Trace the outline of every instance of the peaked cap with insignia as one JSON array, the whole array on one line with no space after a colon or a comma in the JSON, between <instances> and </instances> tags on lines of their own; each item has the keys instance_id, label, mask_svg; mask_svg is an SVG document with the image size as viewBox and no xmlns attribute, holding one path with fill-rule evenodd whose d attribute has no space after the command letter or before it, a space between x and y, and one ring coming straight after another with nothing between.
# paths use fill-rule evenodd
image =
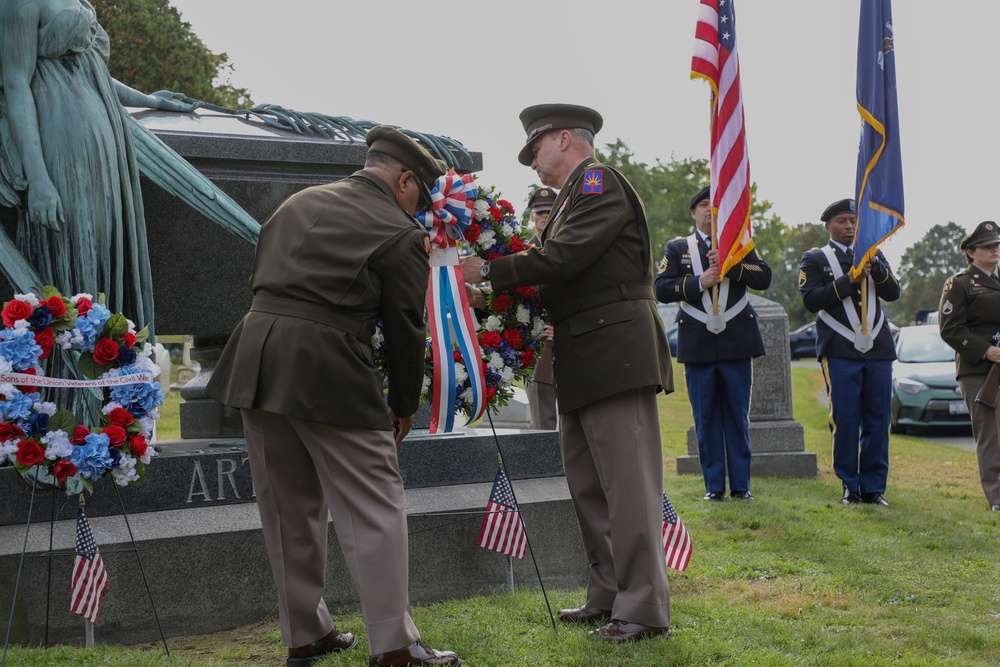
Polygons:
<instances>
[{"instance_id":1,"label":"peaked cap with insignia","mask_svg":"<svg viewBox=\"0 0 1000 667\"><path fill-rule=\"evenodd\" d=\"M420 186L422 203L426 206L431 206L431 191L437 179L448 171L444 162L435 158L423 147L415 141L398 130L389 126L379 125L368 131L366 140L369 150L382 152L394 158L416 174Z\"/></svg>"},{"instance_id":2,"label":"peaked cap with insignia","mask_svg":"<svg viewBox=\"0 0 1000 667\"><path fill-rule=\"evenodd\" d=\"M983 221L970 233L961 240L960 245L961 250L973 249L979 246L991 244L1000 241L1000 228L995 221Z\"/></svg>"},{"instance_id":3,"label":"peaked cap with insignia","mask_svg":"<svg viewBox=\"0 0 1000 667\"><path fill-rule=\"evenodd\" d=\"M603 117L596 111L587 107L569 104L541 104L525 108L519 116L527 136L525 145L518 154L518 161L525 166L530 166L533 160L532 143L538 138L550 130L567 129L586 129L595 134L603 127Z\"/></svg>"},{"instance_id":4,"label":"peaked cap with insignia","mask_svg":"<svg viewBox=\"0 0 1000 667\"><path fill-rule=\"evenodd\" d=\"M557 195L556 191L551 188L543 187L535 190L530 197L527 205L529 210L533 212L542 212L551 210L554 204Z\"/></svg>"}]
</instances>

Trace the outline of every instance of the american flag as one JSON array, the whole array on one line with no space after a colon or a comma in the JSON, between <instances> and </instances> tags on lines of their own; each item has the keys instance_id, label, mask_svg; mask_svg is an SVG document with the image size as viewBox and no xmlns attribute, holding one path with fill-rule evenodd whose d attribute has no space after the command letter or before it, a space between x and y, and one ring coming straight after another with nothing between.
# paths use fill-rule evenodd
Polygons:
<instances>
[{"instance_id":1,"label":"american flag","mask_svg":"<svg viewBox=\"0 0 1000 667\"><path fill-rule=\"evenodd\" d=\"M692 542L689 534L670 501L664 492L663 497L663 521L662 538L666 567L682 571L688 567L692 551Z\"/></svg>"},{"instance_id":2,"label":"american flag","mask_svg":"<svg viewBox=\"0 0 1000 667\"><path fill-rule=\"evenodd\" d=\"M518 558L523 559L527 543L527 539L510 483L502 467L497 472L476 545Z\"/></svg>"},{"instance_id":3,"label":"american flag","mask_svg":"<svg viewBox=\"0 0 1000 667\"><path fill-rule=\"evenodd\" d=\"M72 577L71 611L81 615L97 625L101 602L108 587L108 578L91 529L84 511L80 509L78 517L76 531L76 552Z\"/></svg>"},{"instance_id":4,"label":"american flag","mask_svg":"<svg viewBox=\"0 0 1000 667\"><path fill-rule=\"evenodd\" d=\"M717 239L722 276L753 249L750 225L750 173L745 131L733 0L702 0L696 30L696 40L691 69L691 79L704 78L712 87L711 148L710 171L712 194L712 207L717 213L718 226Z\"/></svg>"}]
</instances>

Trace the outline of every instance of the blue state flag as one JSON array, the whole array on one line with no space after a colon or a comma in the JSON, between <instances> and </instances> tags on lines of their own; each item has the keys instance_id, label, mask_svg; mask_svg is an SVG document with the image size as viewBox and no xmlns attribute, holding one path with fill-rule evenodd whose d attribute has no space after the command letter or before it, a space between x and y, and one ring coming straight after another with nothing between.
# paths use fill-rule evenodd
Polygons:
<instances>
[{"instance_id":1,"label":"blue state flag","mask_svg":"<svg viewBox=\"0 0 1000 667\"><path fill-rule=\"evenodd\" d=\"M857 74L857 106L862 119L862 130L859 148L856 185L857 195L857 222L854 246L854 271L875 256L879 244L904 225L904 198L899 138L894 41L890 0L861 0Z\"/></svg>"}]
</instances>

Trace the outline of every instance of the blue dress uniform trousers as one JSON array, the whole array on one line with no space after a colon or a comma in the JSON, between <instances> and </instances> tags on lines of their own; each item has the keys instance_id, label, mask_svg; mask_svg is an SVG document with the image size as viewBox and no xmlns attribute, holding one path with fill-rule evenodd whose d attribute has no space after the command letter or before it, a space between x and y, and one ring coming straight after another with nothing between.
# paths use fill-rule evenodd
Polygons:
<instances>
[{"instance_id":1,"label":"blue dress uniform trousers","mask_svg":"<svg viewBox=\"0 0 1000 667\"><path fill-rule=\"evenodd\" d=\"M822 365L831 408L830 421L833 431L833 460L834 470L847 492L873 493L885 493L889 466L888 451L889 440L888 435L891 405L892 360L877 360L822 357Z\"/></svg>"},{"instance_id":2,"label":"blue dress uniform trousers","mask_svg":"<svg viewBox=\"0 0 1000 667\"><path fill-rule=\"evenodd\" d=\"M751 451L749 435L749 415L752 386L752 359L744 359L708 363L685 363L685 374L698 442L699 458L707 492L725 493L726 473L728 469L730 490L737 493L750 491Z\"/></svg>"}]
</instances>

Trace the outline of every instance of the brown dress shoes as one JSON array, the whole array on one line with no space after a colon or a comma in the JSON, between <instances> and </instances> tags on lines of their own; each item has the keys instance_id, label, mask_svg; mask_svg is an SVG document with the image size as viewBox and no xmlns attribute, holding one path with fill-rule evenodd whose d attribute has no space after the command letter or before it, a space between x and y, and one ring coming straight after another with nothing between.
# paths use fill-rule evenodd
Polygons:
<instances>
[{"instance_id":1,"label":"brown dress shoes","mask_svg":"<svg viewBox=\"0 0 1000 667\"><path fill-rule=\"evenodd\" d=\"M560 620L565 622L586 624L600 622L607 622L611 617L611 612L597 607L585 605L578 608L566 609L559 610L558 617Z\"/></svg>"},{"instance_id":2,"label":"brown dress shoes","mask_svg":"<svg viewBox=\"0 0 1000 667\"><path fill-rule=\"evenodd\" d=\"M295 648L289 648L286 667L306 667L320 661L328 655L334 652L352 649L358 644L357 639L353 633L347 632L341 632L334 628L323 638L308 645Z\"/></svg>"},{"instance_id":3,"label":"brown dress shoes","mask_svg":"<svg viewBox=\"0 0 1000 667\"><path fill-rule=\"evenodd\" d=\"M389 652L370 656L368 667L407 667L425 665L446 665L458 667L462 664L454 652L434 650L421 640L417 641L405 647Z\"/></svg>"},{"instance_id":4,"label":"brown dress shoes","mask_svg":"<svg viewBox=\"0 0 1000 667\"><path fill-rule=\"evenodd\" d=\"M657 627L617 620L612 620L611 622L595 630L588 632L588 636L614 643L622 643L638 641L657 636L670 636L670 629L666 627Z\"/></svg>"}]
</instances>

